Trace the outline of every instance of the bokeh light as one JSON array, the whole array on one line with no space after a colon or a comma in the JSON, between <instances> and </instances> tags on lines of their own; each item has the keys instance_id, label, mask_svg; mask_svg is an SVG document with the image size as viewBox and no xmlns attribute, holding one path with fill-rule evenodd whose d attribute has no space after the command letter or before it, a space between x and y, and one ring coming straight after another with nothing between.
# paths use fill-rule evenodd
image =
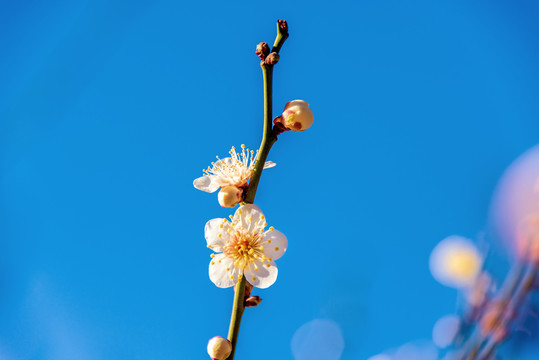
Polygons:
<instances>
[{"instance_id":1,"label":"bokeh light","mask_svg":"<svg viewBox=\"0 0 539 360\"><path fill-rule=\"evenodd\" d=\"M328 319L314 319L300 327L295 333L292 339L291 344L292 352L295 360L339 360L344 349L344 341L340 327L336 322Z\"/></svg>"},{"instance_id":2,"label":"bokeh light","mask_svg":"<svg viewBox=\"0 0 539 360\"><path fill-rule=\"evenodd\" d=\"M377 354L379 355L375 355L367 359L368 360L392 360L392 359L389 355L383 354Z\"/></svg>"},{"instance_id":3,"label":"bokeh light","mask_svg":"<svg viewBox=\"0 0 539 360\"><path fill-rule=\"evenodd\" d=\"M440 348L445 348L449 346L453 341L459 329L460 323L460 319L457 315L451 314L443 317L438 320L433 327L432 336L433 343Z\"/></svg>"},{"instance_id":4,"label":"bokeh light","mask_svg":"<svg viewBox=\"0 0 539 360\"><path fill-rule=\"evenodd\" d=\"M430 256L429 263L431 273L434 278L441 283L447 286L458 288L466 288L472 286L478 275L482 265L482 257L475 245L469 240L463 237L457 236L450 236L440 242L433 250Z\"/></svg>"},{"instance_id":5,"label":"bokeh light","mask_svg":"<svg viewBox=\"0 0 539 360\"><path fill-rule=\"evenodd\" d=\"M523 221L531 215L539 213L539 145L536 145L517 158L505 171L500 180L495 191L491 205L490 214L490 222L505 244L516 254L519 248L516 233L519 226Z\"/></svg>"},{"instance_id":6,"label":"bokeh light","mask_svg":"<svg viewBox=\"0 0 539 360\"><path fill-rule=\"evenodd\" d=\"M428 342L416 342L412 343L408 343L398 348L396 352L392 358L394 360L436 360L438 356L438 352L436 348L432 343Z\"/></svg>"}]
</instances>

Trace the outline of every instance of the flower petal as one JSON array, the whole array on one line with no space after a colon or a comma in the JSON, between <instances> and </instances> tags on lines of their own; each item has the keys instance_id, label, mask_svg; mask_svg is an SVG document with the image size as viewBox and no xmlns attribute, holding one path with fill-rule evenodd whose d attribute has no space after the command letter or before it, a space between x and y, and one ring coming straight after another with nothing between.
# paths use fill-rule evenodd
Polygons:
<instances>
[{"instance_id":1,"label":"flower petal","mask_svg":"<svg viewBox=\"0 0 539 360\"><path fill-rule=\"evenodd\" d=\"M217 287L224 288L230 287L236 284L238 280L238 276L239 272L233 265L233 261L231 257L226 257L225 254L217 254L211 261L209 267L209 275L210 279Z\"/></svg>"},{"instance_id":2,"label":"flower petal","mask_svg":"<svg viewBox=\"0 0 539 360\"><path fill-rule=\"evenodd\" d=\"M294 101L287 102L285 105L284 111L285 111L291 107L294 106L303 106L308 107L309 105L310 104L305 101L301 100L292 100Z\"/></svg>"},{"instance_id":3,"label":"flower petal","mask_svg":"<svg viewBox=\"0 0 539 360\"><path fill-rule=\"evenodd\" d=\"M215 181L219 179L216 176L212 175L206 175L208 176L203 176L198 178L194 180L193 184L196 189L200 190L205 192L212 193L219 189L219 184Z\"/></svg>"},{"instance_id":4,"label":"flower petal","mask_svg":"<svg viewBox=\"0 0 539 360\"><path fill-rule=\"evenodd\" d=\"M264 247L263 253L269 258L275 260L279 258L283 255L287 248L287 240L286 236L282 233L276 230L269 230L264 233L262 243Z\"/></svg>"},{"instance_id":5,"label":"flower petal","mask_svg":"<svg viewBox=\"0 0 539 360\"><path fill-rule=\"evenodd\" d=\"M264 165L263 169L266 169L276 166L276 163L275 163L271 161L266 161Z\"/></svg>"},{"instance_id":6,"label":"flower petal","mask_svg":"<svg viewBox=\"0 0 539 360\"><path fill-rule=\"evenodd\" d=\"M259 207L253 204L247 204L239 207L235 213L233 218L233 222L242 226L248 233L252 232L256 227L260 228L265 223L263 214Z\"/></svg>"},{"instance_id":7,"label":"flower petal","mask_svg":"<svg viewBox=\"0 0 539 360\"><path fill-rule=\"evenodd\" d=\"M278 269L273 261L264 264L257 260L246 268L244 274L247 282L256 287L261 288L266 288L272 285L276 281L278 273Z\"/></svg>"},{"instance_id":8,"label":"flower petal","mask_svg":"<svg viewBox=\"0 0 539 360\"><path fill-rule=\"evenodd\" d=\"M209 248L216 252L221 252L223 247L226 243L226 242L230 237L229 231L231 227L229 222L222 218L215 218L207 222L205 226L205 237Z\"/></svg>"}]
</instances>

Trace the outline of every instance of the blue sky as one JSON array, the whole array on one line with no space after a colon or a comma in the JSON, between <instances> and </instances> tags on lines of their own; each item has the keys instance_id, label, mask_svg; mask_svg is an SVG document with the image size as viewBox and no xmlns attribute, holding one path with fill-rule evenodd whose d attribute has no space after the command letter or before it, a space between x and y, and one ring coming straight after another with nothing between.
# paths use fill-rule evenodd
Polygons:
<instances>
[{"instance_id":1,"label":"blue sky","mask_svg":"<svg viewBox=\"0 0 539 360\"><path fill-rule=\"evenodd\" d=\"M246 309L236 359L293 359L292 337L303 325L318 318L338 325L345 345L341 360L362 359L413 340L429 339L436 319L455 310L456 292L433 281L428 269L428 255L437 242L454 233L477 240L485 230L492 193L505 168L524 151L539 143L539 44L539 5L533 1L449 1L215 2L32 1L0 3L0 220L0 359L204 359L207 340L214 335L226 336L233 292L215 287L207 276L210 251L205 247L203 228L207 220L233 213L218 206L215 195L194 190L191 183L216 156L225 157L231 146L258 147L262 128L262 77L254 47L261 41L274 42L276 19L288 19L291 35L284 46L274 76L274 110L276 116L287 101L300 98L310 102L316 122L306 133L282 134L268 157L279 165L263 173L256 200L270 223L289 237L289 251L278 261L279 277L273 287L255 292L264 299L257 309Z\"/></svg>"}]
</instances>

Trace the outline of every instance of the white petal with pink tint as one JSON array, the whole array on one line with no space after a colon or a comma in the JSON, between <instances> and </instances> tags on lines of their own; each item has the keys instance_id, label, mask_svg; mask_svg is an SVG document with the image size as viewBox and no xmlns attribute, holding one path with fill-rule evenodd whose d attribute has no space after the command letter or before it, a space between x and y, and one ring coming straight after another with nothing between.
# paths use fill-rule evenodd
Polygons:
<instances>
[{"instance_id":1,"label":"white petal with pink tint","mask_svg":"<svg viewBox=\"0 0 539 360\"><path fill-rule=\"evenodd\" d=\"M280 258L287 249L287 240L284 235L271 227L268 231L264 230L267 225L264 215L258 206L251 204L239 206L231 222L225 219L212 219L206 224L205 235L208 247L218 253L212 255L209 270L210 279L219 287L229 287L235 284L244 276L247 281L254 286L261 288L266 288L272 285L276 280L278 272L274 260Z\"/></svg>"},{"instance_id":2,"label":"white petal with pink tint","mask_svg":"<svg viewBox=\"0 0 539 360\"><path fill-rule=\"evenodd\" d=\"M252 232L255 228L262 229L265 225L265 219L264 215L258 206L251 204L246 204L239 208L235 213L233 219L233 223L237 223L241 225L247 232Z\"/></svg>"},{"instance_id":3,"label":"white petal with pink tint","mask_svg":"<svg viewBox=\"0 0 539 360\"><path fill-rule=\"evenodd\" d=\"M249 283L254 286L260 288L266 288L272 285L276 281L278 273L278 269L273 261L263 263L259 261L256 261L245 269L244 275Z\"/></svg>"},{"instance_id":4,"label":"white petal with pink tint","mask_svg":"<svg viewBox=\"0 0 539 360\"><path fill-rule=\"evenodd\" d=\"M273 260L277 260L283 255L287 248L287 239L284 234L271 228L263 234L263 241L262 243L264 247L264 254L269 258Z\"/></svg>"}]
</instances>

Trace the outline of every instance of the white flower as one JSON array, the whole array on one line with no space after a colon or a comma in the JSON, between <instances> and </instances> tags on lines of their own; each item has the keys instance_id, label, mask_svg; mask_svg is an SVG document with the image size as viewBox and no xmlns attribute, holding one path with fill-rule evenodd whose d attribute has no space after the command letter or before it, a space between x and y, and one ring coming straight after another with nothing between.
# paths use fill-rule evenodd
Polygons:
<instances>
[{"instance_id":1,"label":"white flower","mask_svg":"<svg viewBox=\"0 0 539 360\"><path fill-rule=\"evenodd\" d=\"M213 193L220 188L227 186L234 186L240 189L245 186L252 175L258 153L245 148L245 145L241 145L242 151L238 154L234 146L230 151L231 156L220 160L218 156L217 161L211 163L212 167L208 167L204 172L203 176L194 180L193 184L195 188L209 193ZM264 169L274 167L275 163L269 161L264 164Z\"/></svg>"},{"instance_id":2,"label":"white flower","mask_svg":"<svg viewBox=\"0 0 539 360\"><path fill-rule=\"evenodd\" d=\"M209 268L209 275L211 280L218 287L225 288L233 286L244 276L249 283L260 288L266 288L272 285L276 280L278 271L274 261L283 255L287 247L287 239L282 233L271 227L266 231L264 230L267 225L264 215L258 206L252 204L248 204L239 207L230 221L226 219L216 218L207 222L205 228L205 236L208 247L217 253L211 255L212 259Z\"/></svg>"}]
</instances>

